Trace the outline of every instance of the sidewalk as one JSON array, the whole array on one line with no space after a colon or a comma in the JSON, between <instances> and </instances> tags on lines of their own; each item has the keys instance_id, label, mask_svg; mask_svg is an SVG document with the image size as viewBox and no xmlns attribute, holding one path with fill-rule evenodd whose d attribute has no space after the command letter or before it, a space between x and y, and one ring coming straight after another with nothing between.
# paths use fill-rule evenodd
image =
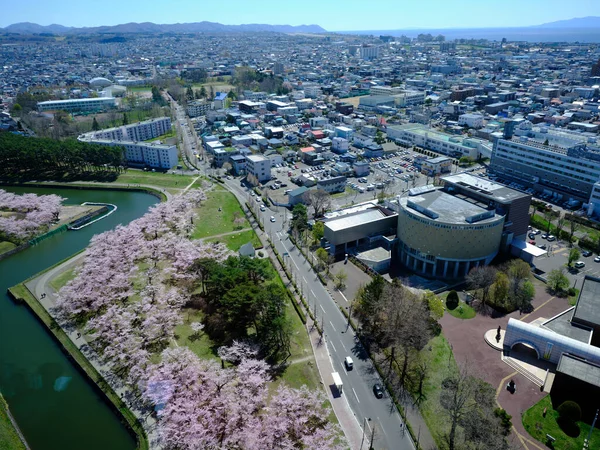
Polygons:
<instances>
[{"instance_id":1,"label":"sidewalk","mask_svg":"<svg viewBox=\"0 0 600 450\"><path fill-rule=\"evenodd\" d=\"M332 269L332 273L338 273L342 268L349 274L347 284L353 285L353 289L346 288L344 292L337 290L332 282L329 278L326 289L339 307L348 311L358 289L366 281L370 281L370 277L349 261L345 266L342 262L337 262ZM403 403L404 411L407 419L418 438L420 447L428 450L438 448L432 436L428 427L417 407L411 401L407 404ZM358 276L357 271L362 275Z\"/></svg>"}]
</instances>

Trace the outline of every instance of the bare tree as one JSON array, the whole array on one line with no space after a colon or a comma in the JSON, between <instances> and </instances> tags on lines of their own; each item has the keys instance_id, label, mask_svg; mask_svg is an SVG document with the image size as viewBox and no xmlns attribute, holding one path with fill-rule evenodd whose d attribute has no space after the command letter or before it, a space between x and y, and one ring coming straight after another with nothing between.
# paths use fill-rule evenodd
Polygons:
<instances>
[{"instance_id":1,"label":"bare tree","mask_svg":"<svg viewBox=\"0 0 600 450\"><path fill-rule=\"evenodd\" d=\"M571 215L568 220L569 224L569 242L572 247L573 243L573 239L575 232L579 230L581 226L578 222L576 222L574 217L575 216Z\"/></svg>"},{"instance_id":2,"label":"bare tree","mask_svg":"<svg viewBox=\"0 0 600 450\"><path fill-rule=\"evenodd\" d=\"M556 223L556 231L557 239L560 239L561 235L561 233L564 227L566 222L566 218L564 213L563 212L559 212Z\"/></svg>"},{"instance_id":3,"label":"bare tree","mask_svg":"<svg viewBox=\"0 0 600 450\"><path fill-rule=\"evenodd\" d=\"M549 235L550 232L551 224L553 216L553 214L552 210L548 209L546 209L543 214L544 214L544 218L547 222L547 230L546 230Z\"/></svg>"},{"instance_id":4,"label":"bare tree","mask_svg":"<svg viewBox=\"0 0 600 450\"><path fill-rule=\"evenodd\" d=\"M331 206L331 199L330 194L325 191L321 189L306 191L303 197L306 204L313 207L314 213L314 218L319 217L323 215Z\"/></svg>"},{"instance_id":5,"label":"bare tree","mask_svg":"<svg viewBox=\"0 0 600 450\"><path fill-rule=\"evenodd\" d=\"M490 289L494 282L496 277L496 269L488 266L480 266L472 269L466 277L467 284L470 289L479 291L477 295L481 298L482 305L485 305L487 301Z\"/></svg>"}]
</instances>

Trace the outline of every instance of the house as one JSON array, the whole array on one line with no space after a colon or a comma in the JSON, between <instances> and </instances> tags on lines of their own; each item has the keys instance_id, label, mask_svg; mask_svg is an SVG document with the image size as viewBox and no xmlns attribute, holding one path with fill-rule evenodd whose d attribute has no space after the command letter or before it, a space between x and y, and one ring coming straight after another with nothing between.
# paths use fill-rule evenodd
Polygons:
<instances>
[{"instance_id":1,"label":"house","mask_svg":"<svg viewBox=\"0 0 600 450\"><path fill-rule=\"evenodd\" d=\"M225 101L227 97L227 93L223 92L217 92L215 95L213 102L214 109L223 109L225 105Z\"/></svg>"},{"instance_id":2,"label":"house","mask_svg":"<svg viewBox=\"0 0 600 450\"><path fill-rule=\"evenodd\" d=\"M340 137L334 137L332 140L332 150L336 153L342 154L348 151L349 149L349 142L347 139Z\"/></svg>"},{"instance_id":3,"label":"house","mask_svg":"<svg viewBox=\"0 0 600 450\"><path fill-rule=\"evenodd\" d=\"M370 166L368 162L363 160L364 161L356 161L353 165L354 172L356 176L357 177L361 177L368 176L370 172Z\"/></svg>"},{"instance_id":4,"label":"house","mask_svg":"<svg viewBox=\"0 0 600 450\"><path fill-rule=\"evenodd\" d=\"M237 176L245 173L246 161L246 157L238 154L239 155L233 155L229 157L232 167L233 173Z\"/></svg>"}]
</instances>

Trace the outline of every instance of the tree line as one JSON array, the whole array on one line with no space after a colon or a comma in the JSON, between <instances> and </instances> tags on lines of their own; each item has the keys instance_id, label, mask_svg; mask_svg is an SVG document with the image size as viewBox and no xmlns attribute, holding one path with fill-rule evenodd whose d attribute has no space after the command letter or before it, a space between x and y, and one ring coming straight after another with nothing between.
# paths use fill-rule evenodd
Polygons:
<instances>
[{"instance_id":1,"label":"tree line","mask_svg":"<svg viewBox=\"0 0 600 450\"><path fill-rule=\"evenodd\" d=\"M77 173L104 171L121 171L124 163L124 149L120 146L111 147L82 142L72 139L61 141L45 138L30 138L10 133L0 133L0 176L25 176L32 173L38 174L42 172Z\"/></svg>"}]
</instances>

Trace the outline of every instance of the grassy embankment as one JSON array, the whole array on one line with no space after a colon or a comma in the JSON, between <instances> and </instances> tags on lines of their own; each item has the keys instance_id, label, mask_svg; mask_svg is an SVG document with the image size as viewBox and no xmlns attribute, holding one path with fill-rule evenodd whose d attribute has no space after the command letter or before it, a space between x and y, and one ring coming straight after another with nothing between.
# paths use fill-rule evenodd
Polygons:
<instances>
[{"instance_id":1,"label":"grassy embankment","mask_svg":"<svg viewBox=\"0 0 600 450\"><path fill-rule=\"evenodd\" d=\"M8 405L0 393L0 450L25 450L26 448L9 417Z\"/></svg>"}]
</instances>

